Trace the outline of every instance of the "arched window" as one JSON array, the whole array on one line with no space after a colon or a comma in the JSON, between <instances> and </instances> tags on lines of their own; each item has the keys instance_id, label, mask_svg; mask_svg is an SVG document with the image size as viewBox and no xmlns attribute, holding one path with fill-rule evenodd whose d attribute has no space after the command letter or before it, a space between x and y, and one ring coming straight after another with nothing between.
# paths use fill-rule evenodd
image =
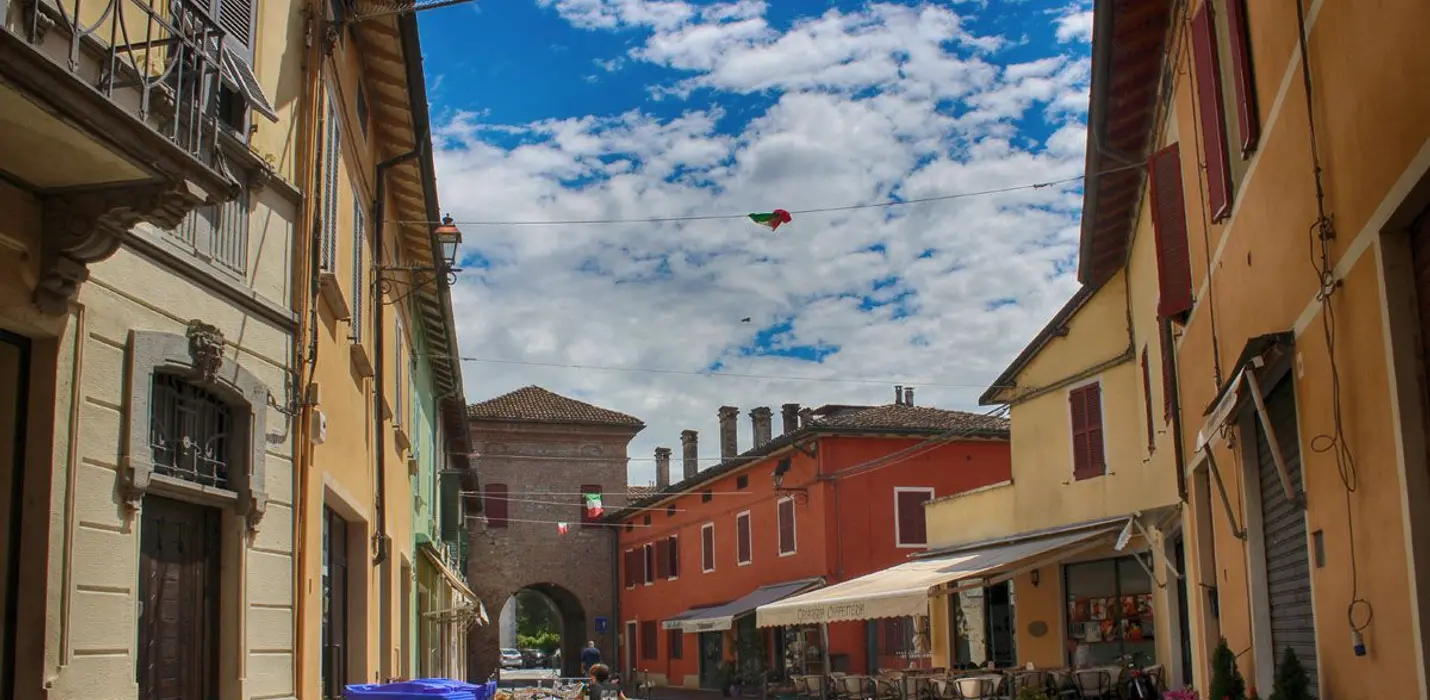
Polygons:
<instances>
[{"instance_id":1,"label":"arched window","mask_svg":"<svg viewBox=\"0 0 1430 700\"><path fill-rule=\"evenodd\" d=\"M235 454L230 445L234 436L234 410L216 394L173 374L161 373L153 375L149 439L155 473L225 490L233 490L230 480L230 469L235 466L242 470L242 464L232 464L237 460L242 460L242 453Z\"/></svg>"}]
</instances>

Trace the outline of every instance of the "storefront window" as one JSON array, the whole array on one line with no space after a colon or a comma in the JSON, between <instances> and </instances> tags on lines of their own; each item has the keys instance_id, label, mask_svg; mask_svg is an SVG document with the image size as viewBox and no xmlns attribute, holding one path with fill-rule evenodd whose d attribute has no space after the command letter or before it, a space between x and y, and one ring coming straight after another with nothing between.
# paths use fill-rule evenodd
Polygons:
<instances>
[{"instance_id":1,"label":"storefront window","mask_svg":"<svg viewBox=\"0 0 1430 700\"><path fill-rule=\"evenodd\" d=\"M1081 666L1115 664L1122 654L1133 654L1139 666L1155 664L1154 619L1151 579L1140 564L1130 557L1066 565L1064 569L1067 596L1067 649L1070 664Z\"/></svg>"},{"instance_id":2,"label":"storefront window","mask_svg":"<svg viewBox=\"0 0 1430 700\"><path fill-rule=\"evenodd\" d=\"M985 588L967 590L949 597L954 622L953 639L953 662L956 668L985 668L990 662L998 668L1016 666L1016 653L1013 630L1014 608L1011 582L1004 582Z\"/></svg>"}]
</instances>

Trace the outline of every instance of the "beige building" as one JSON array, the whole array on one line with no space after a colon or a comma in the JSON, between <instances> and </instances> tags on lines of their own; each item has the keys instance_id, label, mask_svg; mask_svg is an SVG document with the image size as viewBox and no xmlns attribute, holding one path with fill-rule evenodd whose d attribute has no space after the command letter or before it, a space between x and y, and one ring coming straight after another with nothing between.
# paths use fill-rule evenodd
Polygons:
<instances>
[{"instance_id":1,"label":"beige building","mask_svg":"<svg viewBox=\"0 0 1430 700\"><path fill-rule=\"evenodd\" d=\"M0 656L0 697L27 699L281 698L294 696L292 407L295 317L290 308L294 230L301 200L295 175L296 94L284 76L300 74L298 10L285 0L223 2L208 14L181 0L0 2L0 8L0 302L0 521L4 529Z\"/></svg>"}]
</instances>

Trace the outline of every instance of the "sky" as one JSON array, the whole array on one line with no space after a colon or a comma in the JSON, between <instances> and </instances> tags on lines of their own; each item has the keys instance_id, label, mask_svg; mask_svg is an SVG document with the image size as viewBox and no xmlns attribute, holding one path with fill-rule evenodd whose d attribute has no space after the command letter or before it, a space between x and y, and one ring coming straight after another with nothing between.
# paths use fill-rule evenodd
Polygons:
<instances>
[{"instance_id":1,"label":"sky","mask_svg":"<svg viewBox=\"0 0 1430 700\"><path fill-rule=\"evenodd\" d=\"M653 482L655 446L680 447L680 430L699 430L703 469L718 463L718 407L741 408L739 447L751 448L751 408L779 405L891 404L894 384L914 386L915 404L981 412L976 399L1078 287L1075 277L1081 186L1076 182L920 203L857 207L1068 180L1083 174L1091 25L1091 0L982 0L866 3L805 0L480 0L420 14L441 206L463 230L462 271L453 293L467 399L474 403L531 384L639 417L648 425L630 445L630 483ZM772 232L742 217L779 208L794 212L793 221Z\"/></svg>"}]
</instances>

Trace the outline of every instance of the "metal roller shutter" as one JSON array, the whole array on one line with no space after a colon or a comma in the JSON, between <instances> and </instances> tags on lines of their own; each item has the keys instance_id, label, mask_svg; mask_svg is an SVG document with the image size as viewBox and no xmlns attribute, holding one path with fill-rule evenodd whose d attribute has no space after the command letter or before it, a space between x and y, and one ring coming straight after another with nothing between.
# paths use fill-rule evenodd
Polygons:
<instances>
[{"instance_id":1,"label":"metal roller shutter","mask_svg":"<svg viewBox=\"0 0 1430 700\"><path fill-rule=\"evenodd\" d=\"M1317 662L1306 522L1303 509L1286 498L1265 432L1258 420L1256 427L1258 473L1261 490L1261 507L1271 623L1271 636L1278 666L1287 646L1293 649L1310 677L1313 691L1317 693ZM1300 494L1302 487L1302 474L1293 382L1288 378L1277 385L1266 399L1266 406L1292 482Z\"/></svg>"}]
</instances>

